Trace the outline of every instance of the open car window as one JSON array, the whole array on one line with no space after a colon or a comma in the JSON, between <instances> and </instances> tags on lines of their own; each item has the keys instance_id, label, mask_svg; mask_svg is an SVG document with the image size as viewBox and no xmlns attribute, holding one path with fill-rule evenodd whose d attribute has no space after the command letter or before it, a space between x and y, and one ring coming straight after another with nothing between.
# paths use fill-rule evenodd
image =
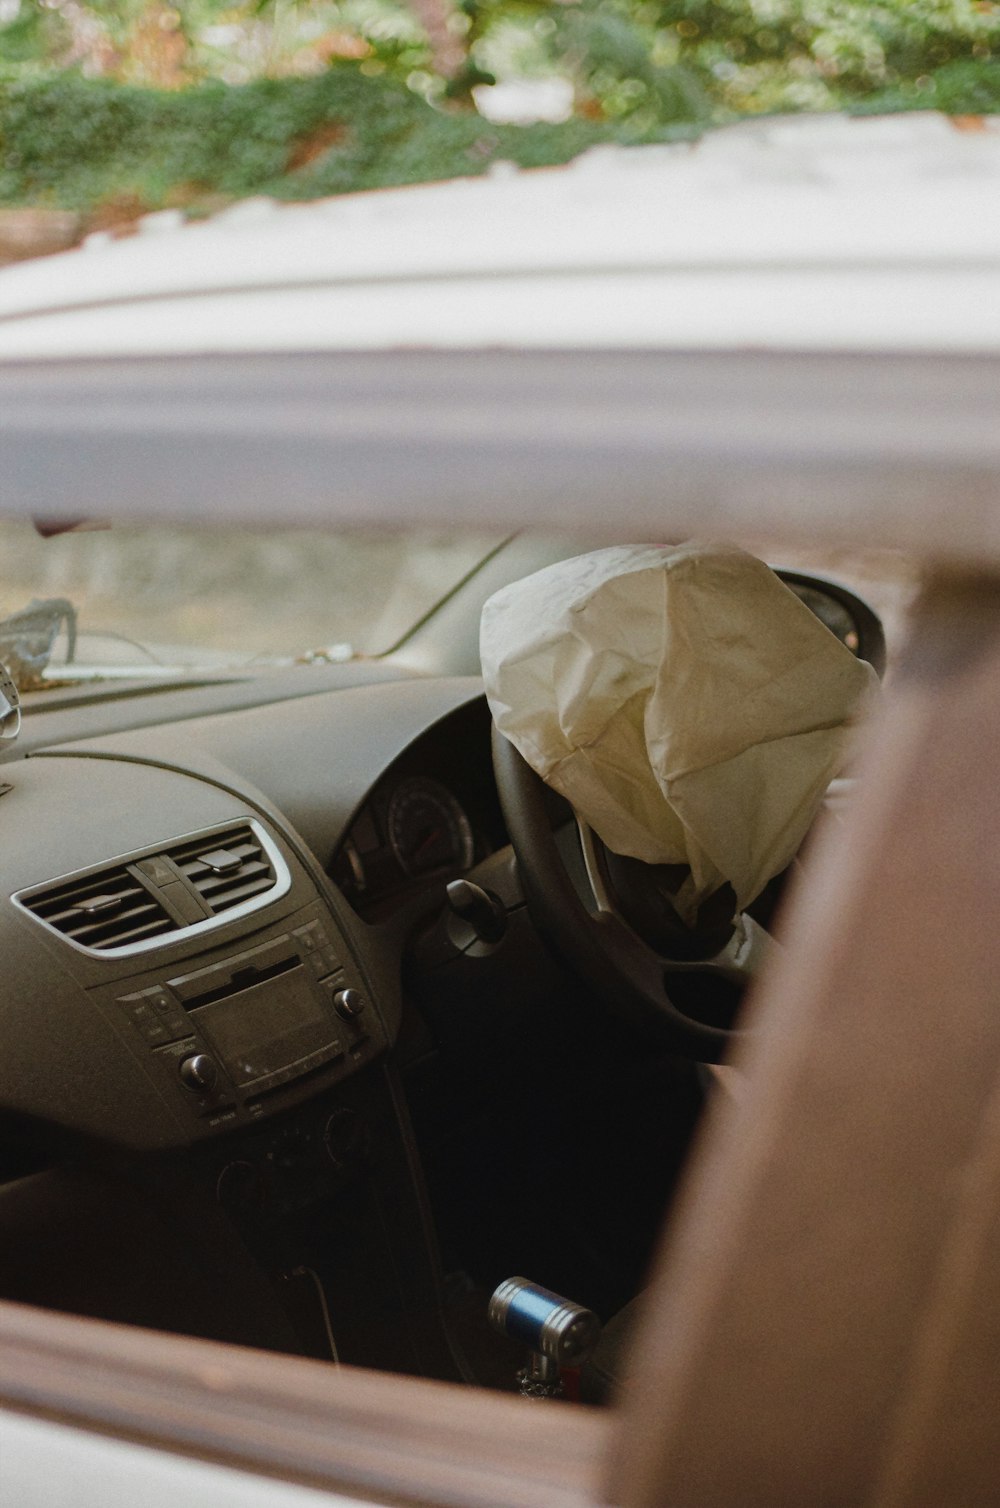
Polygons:
<instances>
[{"instance_id":1,"label":"open car window","mask_svg":"<svg viewBox=\"0 0 1000 1508\"><path fill-rule=\"evenodd\" d=\"M997 1062L994 941L1000 555L994 129L959 132L941 119L916 127L919 162L897 174L910 132L876 126L869 173L858 123L810 132L800 158L785 124L721 141L707 156L721 176L692 198L662 193L647 220L649 156L615 189L631 216L608 217L600 164L525 183L498 179L433 195L452 233L441 241L402 239L373 274L364 249L386 226L419 219L418 200L392 195L360 213L352 264L315 272L324 241L288 251L288 278L199 286L199 247L227 256L232 231L180 231L172 258L135 244L53 264L51 287L29 270L0 289L0 488L15 542L31 517L110 517L136 545L139 574L182 537L196 588L183 610L244 653L241 672L25 695L21 741L0 746L0 1410L15 1425L69 1431L319 1494L434 1508L772 1508L824 1499L847 1508L970 1508L995 1498ZM554 558L532 528L600 542L736 539L758 552L884 553L902 651L894 655L882 709L861 729L838 824L823 820L738 919L732 911L637 950L640 927L601 904L600 880L626 888L628 854L604 860L564 802L514 776L494 738L474 648L483 593ZM320 581L308 594L311 649L357 646L327 626L327 530L431 532L452 583L435 578L425 619L411 600L409 634L378 659L326 653L305 663L262 664L254 631L233 631L228 599L197 553L197 525L238 559L249 529L291 526ZM605 1319L619 1355L605 1375L604 1410L560 1401L579 1381L552 1375L551 1310L489 1325L490 1296L507 1280L554 1291ZM753 221L758 253L705 258L698 215L716 238L730 224L734 163L775 182ZM349 573L351 614L378 624L403 609L396 567ZM509 244L483 219L463 238L492 182L510 212L534 215ZM535 265L540 208L558 222L562 260ZM654 921L670 920L671 874L653 874ZM725 1054L739 1092L721 1095L705 1062ZM136 277L126 299L102 282L120 256ZM236 586L287 609L278 583ZM915 190L897 215L885 186L904 180ZM697 153L666 155L670 185Z\"/></svg>"}]
</instances>

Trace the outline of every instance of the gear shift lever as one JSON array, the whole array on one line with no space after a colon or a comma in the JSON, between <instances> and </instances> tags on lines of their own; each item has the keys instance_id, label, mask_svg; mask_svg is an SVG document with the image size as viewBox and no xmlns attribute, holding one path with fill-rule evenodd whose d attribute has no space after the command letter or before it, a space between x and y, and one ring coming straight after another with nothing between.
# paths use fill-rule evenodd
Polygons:
<instances>
[{"instance_id":1,"label":"gear shift lever","mask_svg":"<svg viewBox=\"0 0 1000 1508\"><path fill-rule=\"evenodd\" d=\"M600 1322L592 1312L522 1277L514 1277L501 1283L490 1299L488 1312L491 1324L502 1334L522 1342L529 1348L528 1363L517 1374L520 1392L527 1397L554 1398L567 1396L560 1369L578 1369L593 1351L600 1333Z\"/></svg>"}]
</instances>

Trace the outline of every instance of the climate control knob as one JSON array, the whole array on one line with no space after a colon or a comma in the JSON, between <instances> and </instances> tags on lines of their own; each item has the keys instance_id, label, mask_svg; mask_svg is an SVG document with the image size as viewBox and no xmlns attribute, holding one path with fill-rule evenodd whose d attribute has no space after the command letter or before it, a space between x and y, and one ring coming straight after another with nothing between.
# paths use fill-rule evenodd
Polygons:
<instances>
[{"instance_id":1,"label":"climate control knob","mask_svg":"<svg viewBox=\"0 0 1000 1508\"><path fill-rule=\"evenodd\" d=\"M183 1059L179 1066L179 1073L184 1086L195 1093L207 1093L213 1091L218 1081L218 1067L211 1057L203 1053L195 1053Z\"/></svg>"},{"instance_id":2,"label":"climate control knob","mask_svg":"<svg viewBox=\"0 0 1000 1508\"><path fill-rule=\"evenodd\" d=\"M352 988L346 988L336 992L333 998L334 1007L340 1017L345 1020L352 1020L361 1015L365 1008L365 1000L360 991Z\"/></svg>"}]
</instances>

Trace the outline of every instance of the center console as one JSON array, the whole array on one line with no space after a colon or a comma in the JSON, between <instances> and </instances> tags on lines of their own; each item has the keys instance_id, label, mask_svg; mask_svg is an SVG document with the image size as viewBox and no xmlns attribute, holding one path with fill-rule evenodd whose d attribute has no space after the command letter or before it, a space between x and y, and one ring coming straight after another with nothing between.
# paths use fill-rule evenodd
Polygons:
<instances>
[{"instance_id":1,"label":"center console","mask_svg":"<svg viewBox=\"0 0 1000 1508\"><path fill-rule=\"evenodd\" d=\"M385 1045L382 1029L357 968L328 913L317 902L255 933L252 940L197 958L198 967L162 968L90 990L141 1053L162 1095L187 1122L197 1122L202 1135L251 1122L347 1077Z\"/></svg>"}]
</instances>

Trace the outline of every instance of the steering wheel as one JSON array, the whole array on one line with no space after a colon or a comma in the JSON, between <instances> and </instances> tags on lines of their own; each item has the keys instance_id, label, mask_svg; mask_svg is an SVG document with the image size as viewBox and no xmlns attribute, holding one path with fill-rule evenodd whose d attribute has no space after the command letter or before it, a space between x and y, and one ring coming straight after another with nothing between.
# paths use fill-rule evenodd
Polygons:
<instances>
[{"instance_id":1,"label":"steering wheel","mask_svg":"<svg viewBox=\"0 0 1000 1508\"><path fill-rule=\"evenodd\" d=\"M551 795L544 783L510 741L493 726L493 762L501 808L517 861L528 907L540 931L613 1015L642 1039L702 1062L718 1062L740 1034L731 1024L734 1009L773 943L764 928L745 913L734 919L730 907L690 934L678 922L665 929L661 922L671 911L658 867L612 855L589 828L577 821L581 840L575 851L565 839L574 837L570 823L559 837L551 826ZM635 925L637 911L659 916L661 926ZM620 899L623 887L630 891L632 903L626 920ZM642 907L643 891L655 905Z\"/></svg>"}]
</instances>

